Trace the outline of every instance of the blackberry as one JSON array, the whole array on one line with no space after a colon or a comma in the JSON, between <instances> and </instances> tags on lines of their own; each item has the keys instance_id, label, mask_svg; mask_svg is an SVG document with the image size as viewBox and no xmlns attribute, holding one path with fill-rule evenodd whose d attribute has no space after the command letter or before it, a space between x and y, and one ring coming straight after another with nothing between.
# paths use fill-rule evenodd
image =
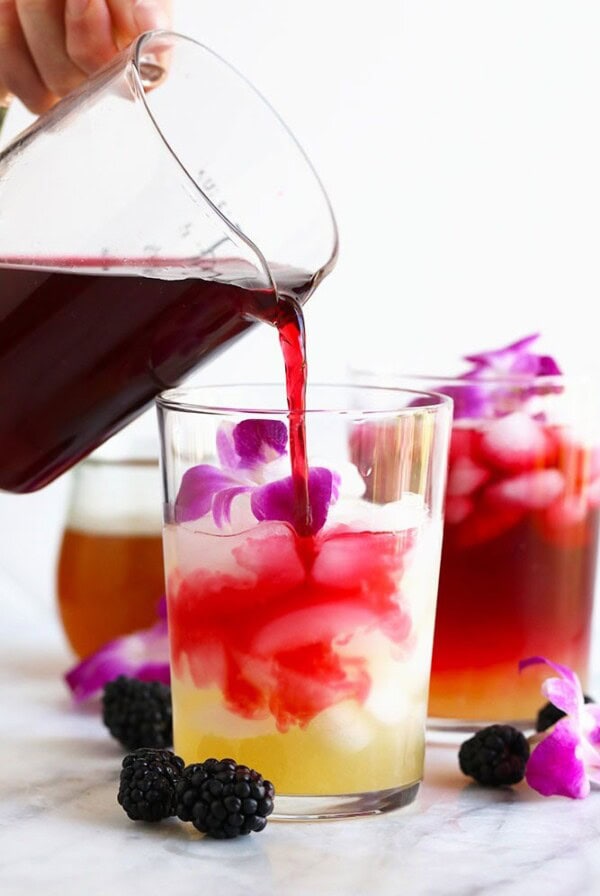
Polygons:
<instances>
[{"instance_id":1,"label":"blackberry","mask_svg":"<svg viewBox=\"0 0 600 896\"><path fill-rule=\"evenodd\" d=\"M498 786L516 784L523 779L526 765L530 752L529 745L522 732L511 726L496 724L482 729L461 745L459 753L459 764L462 772L484 786Z\"/></svg>"},{"instance_id":2,"label":"blackberry","mask_svg":"<svg viewBox=\"0 0 600 896\"><path fill-rule=\"evenodd\" d=\"M545 731L566 715L563 711L559 709L552 703L548 702L539 710L536 721L536 731L539 732ZM584 695L584 701L586 704L595 702L589 695Z\"/></svg>"},{"instance_id":3,"label":"blackberry","mask_svg":"<svg viewBox=\"0 0 600 896\"><path fill-rule=\"evenodd\" d=\"M117 799L130 819L137 821L155 822L173 815L175 807L175 786L184 769L184 761L170 751L141 748L127 755L123 760Z\"/></svg>"},{"instance_id":4,"label":"blackberry","mask_svg":"<svg viewBox=\"0 0 600 896\"><path fill-rule=\"evenodd\" d=\"M227 839L263 830L267 823L267 818L273 810L274 786L257 772L230 759L211 759L187 766L175 786L176 798L175 814L183 821L191 821L200 832L217 839Z\"/></svg>"},{"instance_id":5,"label":"blackberry","mask_svg":"<svg viewBox=\"0 0 600 896\"><path fill-rule=\"evenodd\" d=\"M134 750L141 747L157 748L161 749L172 745L172 719L171 692L169 687L159 682L146 682L121 675L105 686L102 699L103 711L103 721L112 735L128 750Z\"/></svg>"}]
</instances>

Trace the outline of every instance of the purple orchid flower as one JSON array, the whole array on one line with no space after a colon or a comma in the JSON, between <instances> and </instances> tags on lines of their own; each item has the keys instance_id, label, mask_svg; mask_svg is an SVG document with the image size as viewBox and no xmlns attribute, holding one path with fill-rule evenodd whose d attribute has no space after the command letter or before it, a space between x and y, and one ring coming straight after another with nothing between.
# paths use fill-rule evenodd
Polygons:
<instances>
[{"instance_id":1,"label":"purple orchid flower","mask_svg":"<svg viewBox=\"0 0 600 896\"><path fill-rule=\"evenodd\" d=\"M489 377L493 375L518 376L534 376L560 375L561 371L555 360L551 356L539 355L528 349L540 336L539 332L525 337L502 348L467 356L463 358L474 365L473 369L465 374L465 378Z\"/></svg>"},{"instance_id":2,"label":"purple orchid flower","mask_svg":"<svg viewBox=\"0 0 600 896\"><path fill-rule=\"evenodd\" d=\"M159 620L151 627L113 640L75 666L66 673L65 679L77 703L89 698L101 691L105 684L122 675L146 681L158 681L170 684L169 653L166 612L166 601L163 597L158 608Z\"/></svg>"},{"instance_id":3,"label":"purple orchid flower","mask_svg":"<svg viewBox=\"0 0 600 896\"><path fill-rule=\"evenodd\" d=\"M469 362L474 366L461 377L474 382L468 385L463 384L455 386L450 382L439 389L454 400L454 418L480 418L486 416L507 413L514 409L515 396L521 400L539 392L539 388L527 390L527 381L539 377L560 375L561 371L557 363L551 356L537 354L530 349L532 345L541 335L537 333L527 336L502 348L465 356L464 360ZM514 392L512 383L497 383L498 378L514 379Z\"/></svg>"},{"instance_id":4,"label":"purple orchid flower","mask_svg":"<svg viewBox=\"0 0 600 896\"><path fill-rule=\"evenodd\" d=\"M246 419L237 424L225 423L220 426L216 438L217 455L221 466L202 464L189 468L183 476L175 504L175 521L180 523L199 519L211 511L215 524L220 528L230 523L232 505L235 498L244 493L249 494L251 510L257 520L275 520L288 522L294 525L296 518L296 500L292 476L269 480L269 474L278 468L273 464L286 453L288 436L286 426L282 421L263 419ZM311 535L320 530L325 522L329 506L338 499L340 479L337 474L323 467L316 467L309 471L308 488L311 517Z\"/></svg>"},{"instance_id":5,"label":"purple orchid flower","mask_svg":"<svg viewBox=\"0 0 600 896\"><path fill-rule=\"evenodd\" d=\"M544 796L561 795L576 799L586 798L590 791L590 782L600 783L600 705L585 704L582 689L577 675L569 668L540 656L535 656L522 660L519 664L520 671L532 665L545 664L561 676L547 678L541 687L544 696L567 715L558 721L540 743L533 750L526 766L526 780L530 786Z\"/></svg>"},{"instance_id":6,"label":"purple orchid flower","mask_svg":"<svg viewBox=\"0 0 600 896\"><path fill-rule=\"evenodd\" d=\"M252 511L258 520L275 520L287 522L294 526L296 519L296 499L292 477L286 477L256 489L251 498ZM311 534L318 532L325 523L329 506L336 501L339 496L340 476L324 467L310 468L308 482L309 502L311 514Z\"/></svg>"},{"instance_id":7,"label":"purple orchid flower","mask_svg":"<svg viewBox=\"0 0 600 896\"><path fill-rule=\"evenodd\" d=\"M175 522L185 522L201 518L212 510L214 520L217 526L221 527L230 521L231 505L236 496L245 492L251 492L264 481L264 467L285 454L287 443L287 431L284 423L276 420L246 419L236 425L227 422L220 425L216 438L216 446L220 467L207 464L196 465L184 473L175 504Z\"/></svg>"}]
</instances>

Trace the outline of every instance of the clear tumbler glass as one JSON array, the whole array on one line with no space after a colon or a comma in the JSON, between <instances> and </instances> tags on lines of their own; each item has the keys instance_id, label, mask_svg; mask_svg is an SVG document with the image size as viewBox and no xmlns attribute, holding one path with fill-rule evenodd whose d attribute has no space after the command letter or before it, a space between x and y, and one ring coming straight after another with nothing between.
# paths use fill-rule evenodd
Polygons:
<instances>
[{"instance_id":1,"label":"clear tumbler glass","mask_svg":"<svg viewBox=\"0 0 600 896\"><path fill-rule=\"evenodd\" d=\"M309 386L306 418L314 531L300 536L293 525L287 411L279 388L267 386L228 387L168 391L159 398L165 502L164 541L171 657L175 748L187 763L228 756L257 770L276 785L275 816L293 818L322 818L379 813L413 801L423 774L426 711L438 576L451 401L441 396L391 389Z\"/></svg>"},{"instance_id":2,"label":"clear tumbler glass","mask_svg":"<svg viewBox=\"0 0 600 896\"><path fill-rule=\"evenodd\" d=\"M556 375L528 376L489 374L480 378L390 376L356 372L356 381L434 390L453 397L454 417L450 447L444 533L430 689L429 722L431 732L470 729L494 722L512 722L525 728L532 725L543 700L539 692L543 674L532 670L519 674L519 660L538 654L574 668L585 686L588 678L600 517L600 421L597 388L591 379Z\"/></svg>"}]
</instances>

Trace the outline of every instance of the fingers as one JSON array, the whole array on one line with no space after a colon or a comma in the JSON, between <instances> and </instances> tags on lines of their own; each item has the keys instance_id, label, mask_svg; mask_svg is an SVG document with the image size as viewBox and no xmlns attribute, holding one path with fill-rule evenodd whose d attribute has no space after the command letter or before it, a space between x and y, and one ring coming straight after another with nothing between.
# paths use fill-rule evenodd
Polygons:
<instances>
[{"instance_id":1,"label":"fingers","mask_svg":"<svg viewBox=\"0 0 600 896\"><path fill-rule=\"evenodd\" d=\"M80 69L90 75L109 61L118 50L113 36L113 25L110 13L105 0L66 0L65 8L66 50L72 60Z\"/></svg>"},{"instance_id":2,"label":"fingers","mask_svg":"<svg viewBox=\"0 0 600 896\"><path fill-rule=\"evenodd\" d=\"M65 8L66 48L69 55L79 68L90 74L108 62L120 48L126 46L137 36L144 31L169 27L171 18L171 0L66 0Z\"/></svg>"},{"instance_id":3,"label":"fingers","mask_svg":"<svg viewBox=\"0 0 600 896\"><path fill-rule=\"evenodd\" d=\"M134 3L134 17L137 28L139 32L162 29L169 29L172 24L172 0L137 0Z\"/></svg>"},{"instance_id":4,"label":"fingers","mask_svg":"<svg viewBox=\"0 0 600 896\"><path fill-rule=\"evenodd\" d=\"M40 113L50 107L55 99L42 80L28 47L20 22L14 0L0 0L0 90L11 92L20 98L33 113Z\"/></svg>"},{"instance_id":5,"label":"fingers","mask_svg":"<svg viewBox=\"0 0 600 896\"><path fill-rule=\"evenodd\" d=\"M66 46L64 22L64 0L16 0L16 6L20 24L28 46L42 80L54 95L63 96L78 85L84 78L84 73L69 57Z\"/></svg>"},{"instance_id":6,"label":"fingers","mask_svg":"<svg viewBox=\"0 0 600 896\"><path fill-rule=\"evenodd\" d=\"M14 93L32 112L39 113L43 111L112 59L116 52L144 31L170 27L171 0L0 0L0 104L6 95Z\"/></svg>"},{"instance_id":7,"label":"fingers","mask_svg":"<svg viewBox=\"0 0 600 896\"><path fill-rule=\"evenodd\" d=\"M171 0L106 0L115 27L120 47L129 44L132 39L145 31L157 29L166 29L170 27L171 17Z\"/></svg>"}]
</instances>

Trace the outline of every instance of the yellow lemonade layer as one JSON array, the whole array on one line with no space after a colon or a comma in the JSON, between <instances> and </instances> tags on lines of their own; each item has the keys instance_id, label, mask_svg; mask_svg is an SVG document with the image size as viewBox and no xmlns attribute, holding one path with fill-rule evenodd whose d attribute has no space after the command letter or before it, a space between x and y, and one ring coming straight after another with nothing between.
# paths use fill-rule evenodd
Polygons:
<instances>
[{"instance_id":1,"label":"yellow lemonade layer","mask_svg":"<svg viewBox=\"0 0 600 896\"><path fill-rule=\"evenodd\" d=\"M283 733L276 730L272 720L254 721L239 718L225 710L218 689L200 690L174 679L172 686L174 713L175 750L188 764L212 757L221 758L230 757L257 770L272 782L278 795L322 795L358 793L404 786L420 780L423 772L425 714L423 697L403 707L391 724L383 724L367 709L349 700L322 712L304 728L294 727Z\"/></svg>"}]
</instances>

